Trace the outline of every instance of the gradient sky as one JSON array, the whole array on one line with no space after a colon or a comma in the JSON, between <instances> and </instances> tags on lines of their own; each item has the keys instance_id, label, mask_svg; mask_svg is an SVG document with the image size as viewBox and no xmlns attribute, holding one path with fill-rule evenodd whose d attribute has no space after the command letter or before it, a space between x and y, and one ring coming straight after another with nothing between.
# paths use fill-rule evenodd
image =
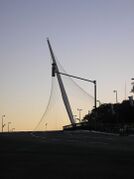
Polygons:
<instances>
[{"instance_id":1,"label":"gradient sky","mask_svg":"<svg viewBox=\"0 0 134 179\"><path fill-rule=\"evenodd\" d=\"M32 130L40 119L46 107L50 91L51 79L51 71L50 56L46 41L46 37L49 37L55 53L62 65L68 73L91 79L96 79L98 86L98 99L103 102L115 102L115 95L113 91L115 88L118 92L118 96L120 103L125 97L125 82L126 84L126 96L131 95L131 78L134 77L134 0L0 0L0 115L6 114L5 122L12 121L11 127L15 127L18 130ZM85 90L88 90L88 86L84 86Z\"/></svg>"}]
</instances>

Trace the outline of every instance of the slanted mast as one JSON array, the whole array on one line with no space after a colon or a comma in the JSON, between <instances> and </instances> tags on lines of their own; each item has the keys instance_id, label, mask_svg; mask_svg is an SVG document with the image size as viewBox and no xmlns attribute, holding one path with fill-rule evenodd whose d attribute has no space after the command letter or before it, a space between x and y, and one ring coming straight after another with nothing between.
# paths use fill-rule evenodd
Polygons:
<instances>
[{"instance_id":1,"label":"slanted mast","mask_svg":"<svg viewBox=\"0 0 134 179\"><path fill-rule=\"evenodd\" d=\"M73 115L70 103L69 104L69 100L64 86L59 70L54 54L50 43L48 38L47 37L47 41L51 56L52 60L52 77L55 77L55 73L56 74L58 81L60 89L62 96L63 101L67 112L69 118L72 125L75 125L75 121Z\"/></svg>"}]
</instances>

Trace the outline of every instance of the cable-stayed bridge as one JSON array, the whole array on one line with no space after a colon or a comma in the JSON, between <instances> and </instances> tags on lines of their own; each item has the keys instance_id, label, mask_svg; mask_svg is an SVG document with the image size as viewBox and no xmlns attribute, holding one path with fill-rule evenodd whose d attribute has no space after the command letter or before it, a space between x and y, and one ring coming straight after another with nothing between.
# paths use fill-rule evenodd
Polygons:
<instances>
[{"instance_id":1,"label":"cable-stayed bridge","mask_svg":"<svg viewBox=\"0 0 134 179\"><path fill-rule=\"evenodd\" d=\"M55 56L52 47L48 38L47 37L47 42L49 49L52 61L52 86L49 100L47 108L44 114L38 124L36 128L36 130L42 131L47 130L57 130L61 129L65 125L72 124L70 125L75 126L77 122L82 120L80 116L81 116L81 112L83 114L83 118L89 111L91 111L93 107L96 108L97 95L96 92L96 80L91 80L72 75L69 74L64 71ZM80 87L71 79L69 78L73 78L91 83L94 85L93 94L94 92L94 98L90 95ZM54 99L57 94L59 95L57 99L55 100L57 104L55 104L55 109L54 106ZM58 101L61 101L62 98L62 107L64 104L64 109L62 110L61 106ZM57 93L55 92L55 88L57 88ZM79 116L76 115L77 112L79 112ZM62 114L63 112L64 110L64 115ZM59 115L58 113L59 110Z\"/></svg>"}]
</instances>

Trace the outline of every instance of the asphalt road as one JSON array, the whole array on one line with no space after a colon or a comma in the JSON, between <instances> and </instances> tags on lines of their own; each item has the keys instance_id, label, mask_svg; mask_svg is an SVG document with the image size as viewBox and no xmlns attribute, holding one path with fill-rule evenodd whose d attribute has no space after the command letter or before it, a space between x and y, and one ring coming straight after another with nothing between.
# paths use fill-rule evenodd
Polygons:
<instances>
[{"instance_id":1,"label":"asphalt road","mask_svg":"<svg viewBox=\"0 0 134 179\"><path fill-rule=\"evenodd\" d=\"M101 179L115 179L134 178L134 136L122 136L107 134L96 133L87 131L75 131L71 132L67 131L65 132L59 131L61 132L22 132L6 133L0 134L0 161L1 165L0 172L0 179L13 179L30 178L45 179L50 178L81 179L87 178L94 179Z\"/></svg>"}]
</instances>

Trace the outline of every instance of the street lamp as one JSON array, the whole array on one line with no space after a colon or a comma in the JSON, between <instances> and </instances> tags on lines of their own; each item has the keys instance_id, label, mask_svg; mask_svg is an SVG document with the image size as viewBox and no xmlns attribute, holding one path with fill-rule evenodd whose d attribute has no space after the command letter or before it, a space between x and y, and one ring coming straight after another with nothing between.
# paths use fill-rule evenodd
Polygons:
<instances>
[{"instance_id":1,"label":"street lamp","mask_svg":"<svg viewBox=\"0 0 134 179\"><path fill-rule=\"evenodd\" d=\"M5 115L2 115L2 131L3 133L3 129L5 125L4 123L3 125L3 122Z\"/></svg>"},{"instance_id":2,"label":"street lamp","mask_svg":"<svg viewBox=\"0 0 134 179\"><path fill-rule=\"evenodd\" d=\"M118 101L117 94L117 90L113 90L113 91L116 95L116 104Z\"/></svg>"},{"instance_id":3,"label":"street lamp","mask_svg":"<svg viewBox=\"0 0 134 179\"><path fill-rule=\"evenodd\" d=\"M8 133L9 131L9 126L11 123L12 122L8 122Z\"/></svg>"},{"instance_id":4,"label":"street lamp","mask_svg":"<svg viewBox=\"0 0 134 179\"><path fill-rule=\"evenodd\" d=\"M131 93L134 93L134 82L131 83L132 85ZM131 80L134 80L134 78L131 78Z\"/></svg>"},{"instance_id":5,"label":"street lamp","mask_svg":"<svg viewBox=\"0 0 134 179\"><path fill-rule=\"evenodd\" d=\"M84 109L77 108L77 109L79 113L79 120L81 120L81 111Z\"/></svg>"}]
</instances>

